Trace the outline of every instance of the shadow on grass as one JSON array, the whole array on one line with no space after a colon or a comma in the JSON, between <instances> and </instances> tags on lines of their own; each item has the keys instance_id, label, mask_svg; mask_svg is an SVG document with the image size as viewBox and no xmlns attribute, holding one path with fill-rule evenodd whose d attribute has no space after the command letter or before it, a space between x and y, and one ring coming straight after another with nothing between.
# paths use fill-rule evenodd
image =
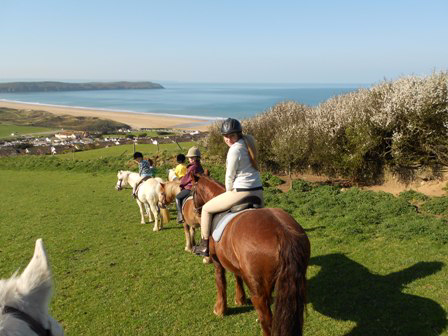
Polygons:
<instances>
[{"instance_id":1,"label":"shadow on grass","mask_svg":"<svg viewBox=\"0 0 448 336\"><path fill-rule=\"evenodd\" d=\"M317 226L315 227L306 228L305 231L307 232L312 232L318 230L322 230L326 228L326 226Z\"/></svg>"},{"instance_id":2,"label":"shadow on grass","mask_svg":"<svg viewBox=\"0 0 448 336\"><path fill-rule=\"evenodd\" d=\"M162 232L164 230L171 230L175 229L179 230L183 230L183 227L179 226L163 226Z\"/></svg>"},{"instance_id":3,"label":"shadow on grass","mask_svg":"<svg viewBox=\"0 0 448 336\"><path fill-rule=\"evenodd\" d=\"M234 315L246 313L254 310L254 307L251 305L243 305L245 306L232 307L228 307L226 311L226 315ZM248 304L250 304L249 302Z\"/></svg>"},{"instance_id":4,"label":"shadow on grass","mask_svg":"<svg viewBox=\"0 0 448 336\"><path fill-rule=\"evenodd\" d=\"M383 276L372 273L362 265L350 259L343 254L330 254L312 258L309 265L317 265L321 267L319 273L309 280L308 299L316 311L334 319L355 321L356 325L347 335L397 335L401 336L416 335L423 336L428 335L440 335L447 325L446 314L442 307L433 300L401 292L406 285L414 281L431 275L441 270L443 262L421 262L400 271Z\"/></svg>"}]
</instances>

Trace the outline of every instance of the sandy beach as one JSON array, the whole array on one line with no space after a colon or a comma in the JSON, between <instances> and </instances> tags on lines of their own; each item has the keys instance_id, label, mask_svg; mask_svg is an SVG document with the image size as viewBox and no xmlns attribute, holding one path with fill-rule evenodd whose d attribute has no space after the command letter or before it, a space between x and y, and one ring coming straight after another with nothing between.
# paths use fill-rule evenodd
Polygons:
<instances>
[{"instance_id":1,"label":"sandy beach","mask_svg":"<svg viewBox=\"0 0 448 336\"><path fill-rule=\"evenodd\" d=\"M34 104L0 101L0 107L25 110L35 110L46 111L58 115L66 115L81 116L96 117L104 119L110 119L115 121L124 123L136 129L145 128L168 128L206 131L210 122L208 120L183 117L171 116L152 114L114 111L89 109L70 107L53 106L49 105Z\"/></svg>"}]
</instances>

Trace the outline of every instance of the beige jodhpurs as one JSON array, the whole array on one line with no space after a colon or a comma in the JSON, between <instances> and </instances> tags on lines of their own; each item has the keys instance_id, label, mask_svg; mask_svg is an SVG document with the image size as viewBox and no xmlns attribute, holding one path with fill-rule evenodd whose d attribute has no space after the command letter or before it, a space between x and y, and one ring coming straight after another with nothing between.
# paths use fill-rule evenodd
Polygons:
<instances>
[{"instance_id":1,"label":"beige jodhpurs","mask_svg":"<svg viewBox=\"0 0 448 336\"><path fill-rule=\"evenodd\" d=\"M242 191L238 192L234 190L230 191L227 191L215 197L209 201L202 207L201 218L201 237L204 239L208 239L210 235L212 217L214 213L222 212L229 209L239 201L248 196L256 196L260 198L262 202L262 205L264 205L263 194L263 190L246 191Z\"/></svg>"}]
</instances>

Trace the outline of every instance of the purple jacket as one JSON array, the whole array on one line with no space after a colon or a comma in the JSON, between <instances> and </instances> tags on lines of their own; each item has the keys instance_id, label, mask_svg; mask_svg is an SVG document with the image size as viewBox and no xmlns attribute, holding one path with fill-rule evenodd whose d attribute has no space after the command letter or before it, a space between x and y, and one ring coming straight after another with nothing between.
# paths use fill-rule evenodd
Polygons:
<instances>
[{"instance_id":1,"label":"purple jacket","mask_svg":"<svg viewBox=\"0 0 448 336\"><path fill-rule=\"evenodd\" d=\"M195 162L188 165L186 174L182 177L180 181L180 185L181 189L186 189L191 190L193 186L193 181L192 183L191 175L194 174L203 173L204 171L200 163L200 162L195 161Z\"/></svg>"}]
</instances>

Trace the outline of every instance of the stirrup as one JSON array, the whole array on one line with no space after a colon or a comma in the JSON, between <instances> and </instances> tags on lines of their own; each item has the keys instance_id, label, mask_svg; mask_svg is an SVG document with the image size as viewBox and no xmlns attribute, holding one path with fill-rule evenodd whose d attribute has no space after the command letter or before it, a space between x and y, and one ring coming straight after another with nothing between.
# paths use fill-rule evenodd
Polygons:
<instances>
[{"instance_id":1,"label":"stirrup","mask_svg":"<svg viewBox=\"0 0 448 336\"><path fill-rule=\"evenodd\" d=\"M206 246L202 241L201 244L193 247L193 252L194 254L199 256L208 257L209 255L209 251L208 242Z\"/></svg>"},{"instance_id":2,"label":"stirrup","mask_svg":"<svg viewBox=\"0 0 448 336\"><path fill-rule=\"evenodd\" d=\"M209 253L208 249L202 250L198 249L194 249L193 251L195 255L205 257L209 257Z\"/></svg>"}]
</instances>

